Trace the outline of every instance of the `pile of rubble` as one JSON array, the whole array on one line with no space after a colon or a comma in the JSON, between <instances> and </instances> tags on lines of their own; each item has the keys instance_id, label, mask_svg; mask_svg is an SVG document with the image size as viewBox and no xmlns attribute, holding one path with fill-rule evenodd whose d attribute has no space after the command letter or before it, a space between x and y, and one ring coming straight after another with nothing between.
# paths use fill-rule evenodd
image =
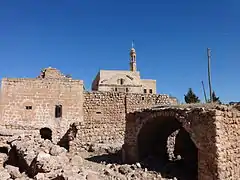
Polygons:
<instances>
[{"instance_id":1,"label":"pile of rubble","mask_svg":"<svg viewBox=\"0 0 240 180\"><path fill-rule=\"evenodd\" d=\"M0 180L28 180L32 179L37 180L107 180L123 180L134 179L138 180L153 179L163 179L159 173L149 171L139 163L133 164L134 165L121 164L115 161L113 156L117 156L120 157L120 145L116 144L113 146L105 144L91 144L83 145L82 151L78 152L69 152L64 148L47 139L43 139L39 136L30 134L30 135L16 135L8 137L5 143L1 144L0 159L1 166L0 167ZM105 157L102 161L94 161L93 159L98 156L107 156L114 161L107 161Z\"/></svg>"},{"instance_id":2,"label":"pile of rubble","mask_svg":"<svg viewBox=\"0 0 240 180\"><path fill-rule=\"evenodd\" d=\"M0 175L0 180L9 179L16 179L20 180L27 179L44 180L53 179L57 180L66 179L89 179L89 177L95 176L94 172L90 172L83 169L83 159L76 154L71 154L67 153L67 150L53 143L49 139L44 140L37 136L27 135L14 137L9 138L8 143L10 146L10 150L6 154L1 152L1 159L2 167Z\"/></svg>"}]
</instances>

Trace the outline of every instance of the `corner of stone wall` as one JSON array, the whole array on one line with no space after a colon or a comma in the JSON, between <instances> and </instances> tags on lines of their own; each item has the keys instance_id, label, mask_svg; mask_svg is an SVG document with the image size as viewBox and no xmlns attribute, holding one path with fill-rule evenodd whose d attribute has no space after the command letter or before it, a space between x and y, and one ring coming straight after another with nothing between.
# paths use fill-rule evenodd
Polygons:
<instances>
[{"instance_id":1,"label":"corner of stone wall","mask_svg":"<svg viewBox=\"0 0 240 180\"><path fill-rule=\"evenodd\" d=\"M224 108L221 110L216 111L216 138L217 156L218 154L216 161L217 161L218 171L218 178L221 179L236 179L236 180L240 179L240 163L239 165L240 160L239 153L240 153L239 148L240 150L240 130L239 132L240 126L240 112L235 109L230 109Z\"/></svg>"}]
</instances>

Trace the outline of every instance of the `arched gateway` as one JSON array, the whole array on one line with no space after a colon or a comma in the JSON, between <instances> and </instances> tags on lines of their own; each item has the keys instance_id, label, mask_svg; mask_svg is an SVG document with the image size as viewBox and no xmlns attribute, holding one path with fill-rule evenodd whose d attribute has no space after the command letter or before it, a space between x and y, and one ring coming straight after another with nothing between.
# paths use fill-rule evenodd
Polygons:
<instances>
[{"instance_id":1,"label":"arched gateway","mask_svg":"<svg viewBox=\"0 0 240 180\"><path fill-rule=\"evenodd\" d=\"M141 162L146 167L153 170L160 171L165 177L169 177L173 176L186 179L217 179L219 176L219 165L217 159L219 155L216 143L217 139L218 130L217 125L220 119L218 115L221 109L216 109L216 107L160 107L132 113L127 115L125 141L123 147L123 160L127 163Z\"/></svg>"}]
</instances>

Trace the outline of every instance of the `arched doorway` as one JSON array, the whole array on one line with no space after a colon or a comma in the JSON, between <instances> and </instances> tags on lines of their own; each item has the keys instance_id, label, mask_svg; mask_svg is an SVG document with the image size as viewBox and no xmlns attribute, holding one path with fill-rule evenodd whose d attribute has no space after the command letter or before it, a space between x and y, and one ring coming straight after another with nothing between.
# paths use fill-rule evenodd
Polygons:
<instances>
[{"instance_id":1,"label":"arched doorway","mask_svg":"<svg viewBox=\"0 0 240 180\"><path fill-rule=\"evenodd\" d=\"M46 127L42 128L40 130L41 139L42 138L44 139L47 140L45 139L52 140L52 130Z\"/></svg>"},{"instance_id":2,"label":"arched doorway","mask_svg":"<svg viewBox=\"0 0 240 180\"><path fill-rule=\"evenodd\" d=\"M183 128L181 123L173 117L158 117L147 120L140 130L138 134L137 140L138 146L138 153L139 159L143 164L144 166L150 170L161 172L162 176L168 178L178 177L178 179L191 180L197 179L197 175L198 167L197 168L198 159L197 161L198 151L195 145L191 139L187 131ZM190 170L191 167L191 173Z\"/></svg>"}]
</instances>

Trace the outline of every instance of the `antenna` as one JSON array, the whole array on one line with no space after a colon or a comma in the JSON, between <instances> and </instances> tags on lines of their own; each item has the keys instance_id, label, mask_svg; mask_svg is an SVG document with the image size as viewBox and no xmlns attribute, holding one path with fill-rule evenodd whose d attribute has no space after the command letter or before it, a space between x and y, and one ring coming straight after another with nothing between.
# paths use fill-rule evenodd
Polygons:
<instances>
[{"instance_id":1,"label":"antenna","mask_svg":"<svg viewBox=\"0 0 240 180\"><path fill-rule=\"evenodd\" d=\"M210 48L207 48L208 63L208 78L209 86L210 100L211 104L212 102L212 93L211 78L211 74L210 67L211 69L210 64L211 56L211 52Z\"/></svg>"},{"instance_id":2,"label":"antenna","mask_svg":"<svg viewBox=\"0 0 240 180\"><path fill-rule=\"evenodd\" d=\"M132 48L134 48L134 39L132 42Z\"/></svg>"}]
</instances>

